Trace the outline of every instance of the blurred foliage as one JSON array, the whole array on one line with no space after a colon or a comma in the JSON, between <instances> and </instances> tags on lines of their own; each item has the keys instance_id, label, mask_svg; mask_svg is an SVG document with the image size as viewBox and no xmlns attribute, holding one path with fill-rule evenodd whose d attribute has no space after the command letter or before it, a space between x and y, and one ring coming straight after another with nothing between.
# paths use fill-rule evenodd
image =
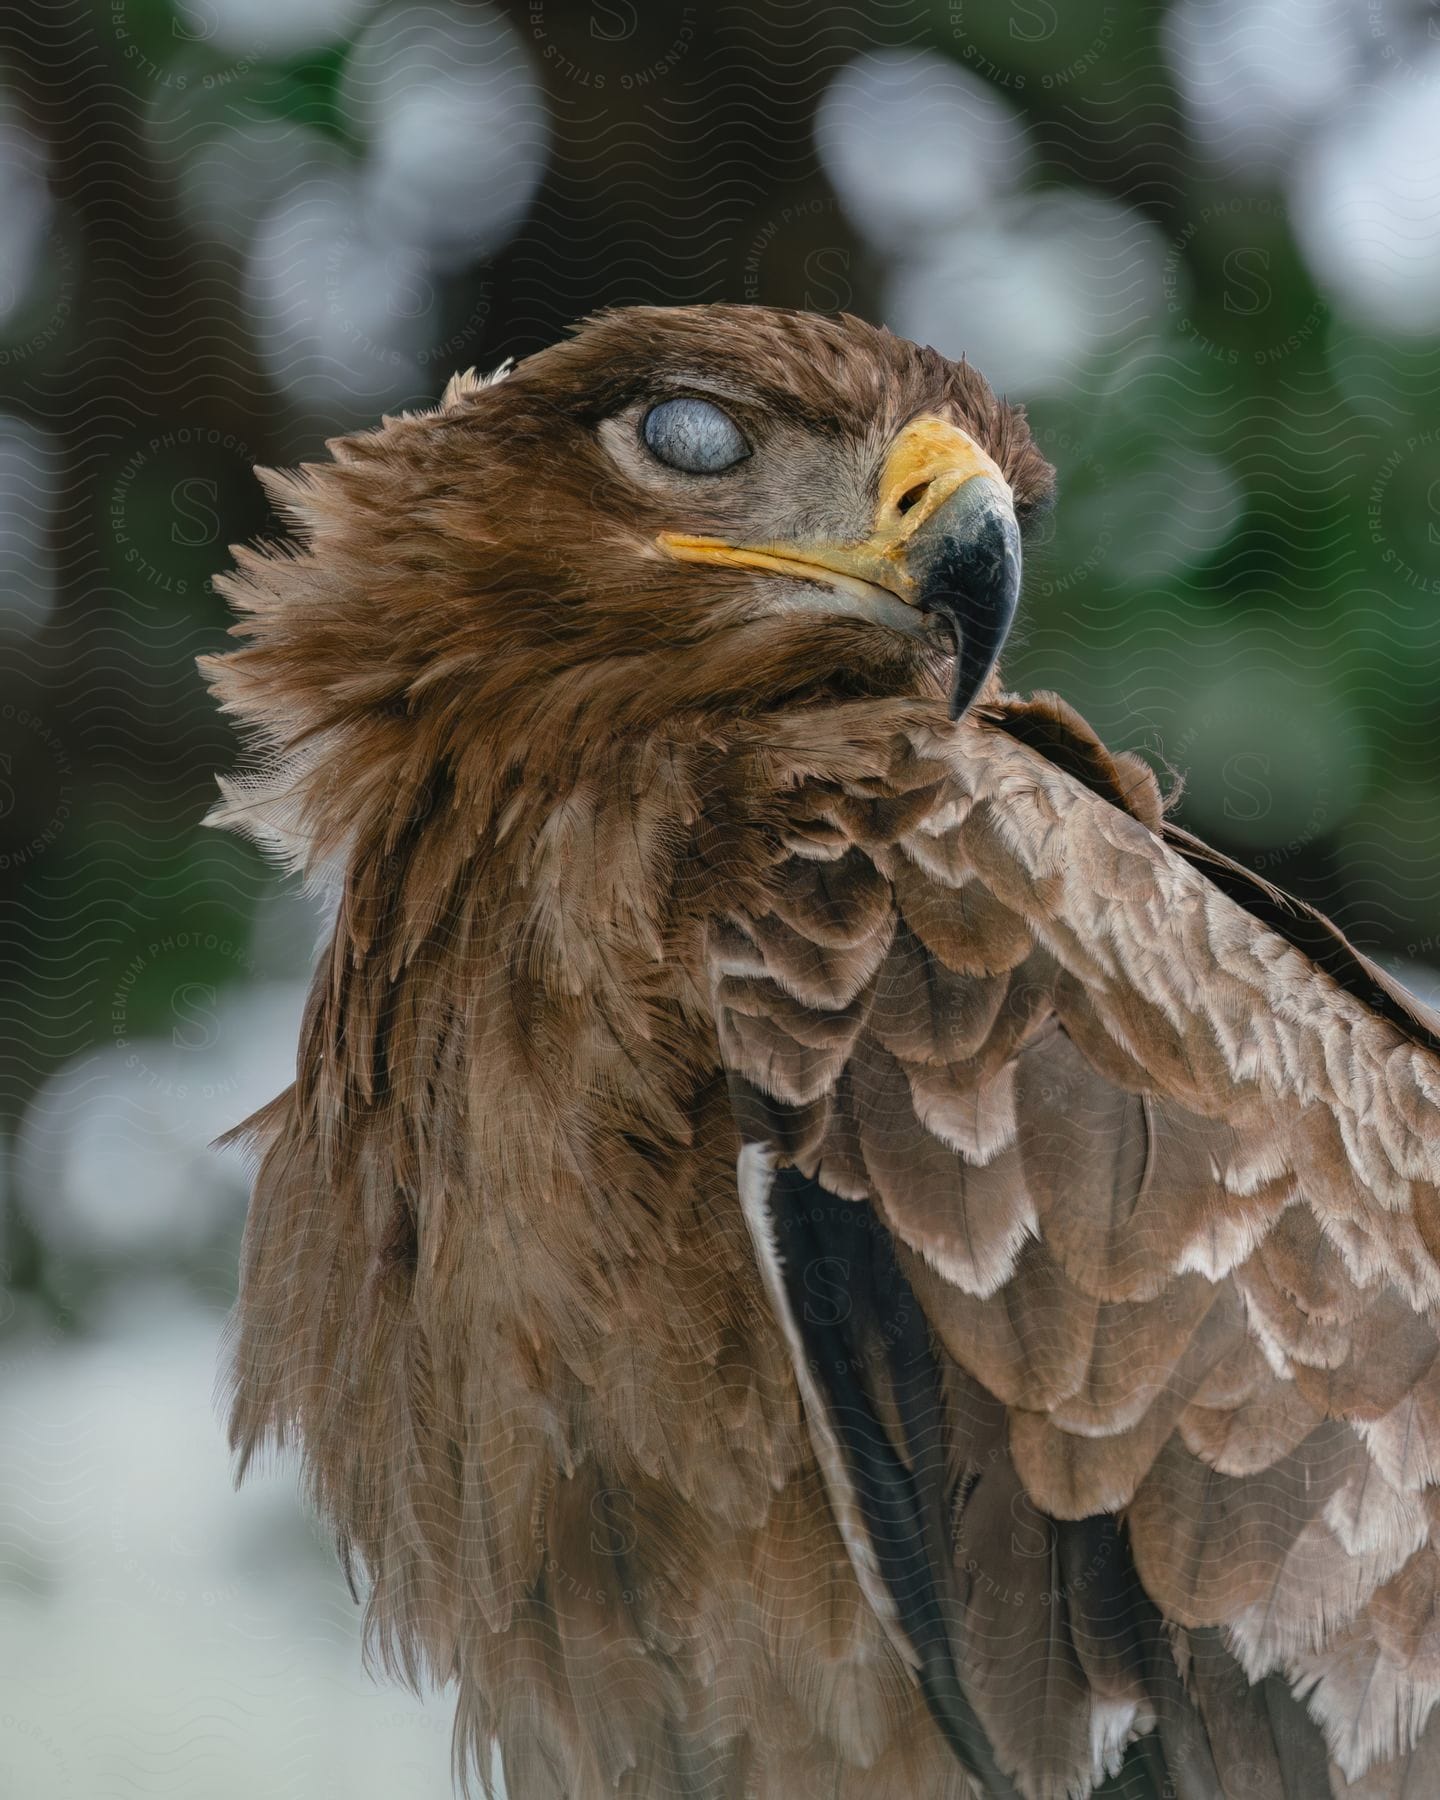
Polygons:
<instances>
[{"instance_id":1,"label":"blurred foliage","mask_svg":"<svg viewBox=\"0 0 1440 1800\"><path fill-rule=\"evenodd\" d=\"M263 1791L380 1795L445 1791L449 1707L405 1711L364 1676L330 1553L279 1486L234 1497L209 1397L219 1321L232 1296L247 1172L210 1145L289 1079L316 921L250 846L201 824L237 747L198 679L195 656L223 647L229 617L211 582L231 546L278 530L251 469L316 459L329 437L436 399L451 371L528 354L601 305L729 300L860 313L974 359L1022 401L1060 480L1059 505L1033 536L1009 682L1058 689L1114 744L1150 755L1194 829L1321 907L1421 985L1440 964L1440 339L1440 280L1415 197L1432 212L1440 67L1426 0L1305 8L1274 0L905 0L834 9L726 0L58 0L0 9L0 1356L3 1366L0 1643L14 1648L20 1695L0 1723L0 1788L38 1797L183 1788L197 1798ZM1337 145L1355 180L1334 203Z\"/></svg>"},{"instance_id":2,"label":"blurred foliage","mask_svg":"<svg viewBox=\"0 0 1440 1800\"><path fill-rule=\"evenodd\" d=\"M272 0L248 17L241 0L96 0L88 12L0 22L0 73L41 156L52 212L31 284L0 324L0 410L43 434L8 504L42 519L21 549L55 594L44 624L8 622L0 701L0 876L5 1113L11 1126L57 1068L114 1053L116 984L147 946L184 940L126 990L125 1033L183 1040L177 994L240 991L256 981L256 914L276 882L249 850L198 825L235 747L200 686L193 658L220 645L227 617L209 582L231 544L274 529L250 466L314 457L329 433L435 397L452 369L528 353L601 304L735 299L890 317L892 262L931 248L867 245L817 155L812 121L828 82L859 54L926 49L985 84L1024 120L1033 154L1012 202L1084 191L1129 210L1151 244L1146 327L1100 345L1075 378L1032 397L1032 426L1060 472L1060 505L1032 549L1025 615L1007 670L1013 685L1057 687L1114 742L1190 776L1182 814L1214 840L1330 909L1369 948L1433 962L1440 839L1439 342L1379 337L1329 304L1302 257L1277 177L1223 174L1193 136L1163 53L1165 8L1106 0L1070 6L952 0L824 14L781 6L589 7L525 0L501 8L548 122L543 179L498 238L405 265L379 311L423 291L432 353L406 353L388 390L339 372L334 405L275 376L246 249L280 195L375 154L346 88L354 43L384 8L308 3L289 26ZM12 1200L11 1267L19 1285L45 1291L45 1257ZM317 292L336 317L335 270L325 266Z\"/></svg>"}]
</instances>

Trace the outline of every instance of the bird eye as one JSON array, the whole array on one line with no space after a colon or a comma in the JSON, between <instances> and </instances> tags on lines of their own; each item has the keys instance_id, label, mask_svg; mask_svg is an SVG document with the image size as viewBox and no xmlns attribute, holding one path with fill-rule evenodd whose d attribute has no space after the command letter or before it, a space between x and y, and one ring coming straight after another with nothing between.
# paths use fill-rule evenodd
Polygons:
<instances>
[{"instance_id":1,"label":"bird eye","mask_svg":"<svg viewBox=\"0 0 1440 1800\"><path fill-rule=\"evenodd\" d=\"M750 454L750 448L736 423L716 405L699 398L678 398L655 405L645 417L641 430L646 446L658 460L675 469L694 474L716 473L732 467Z\"/></svg>"}]
</instances>

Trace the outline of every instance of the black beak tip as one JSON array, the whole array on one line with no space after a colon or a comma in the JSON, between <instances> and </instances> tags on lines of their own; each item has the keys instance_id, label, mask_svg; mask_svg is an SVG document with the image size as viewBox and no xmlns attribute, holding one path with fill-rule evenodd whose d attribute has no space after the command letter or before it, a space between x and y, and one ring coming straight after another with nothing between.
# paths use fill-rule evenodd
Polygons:
<instances>
[{"instance_id":1,"label":"black beak tip","mask_svg":"<svg viewBox=\"0 0 1440 1800\"><path fill-rule=\"evenodd\" d=\"M979 694L994 667L1014 619L1020 590L1021 562L1018 532L1012 516L996 511L987 515L977 532L946 540L926 574L920 604L922 612L938 614L948 624L955 644L954 673L949 702L950 719L957 722Z\"/></svg>"},{"instance_id":2,"label":"black beak tip","mask_svg":"<svg viewBox=\"0 0 1440 1800\"><path fill-rule=\"evenodd\" d=\"M972 703L978 692L966 692L964 685L959 678L958 663L957 659L957 675L952 687L948 709L950 721L954 723L959 721Z\"/></svg>"}]
</instances>

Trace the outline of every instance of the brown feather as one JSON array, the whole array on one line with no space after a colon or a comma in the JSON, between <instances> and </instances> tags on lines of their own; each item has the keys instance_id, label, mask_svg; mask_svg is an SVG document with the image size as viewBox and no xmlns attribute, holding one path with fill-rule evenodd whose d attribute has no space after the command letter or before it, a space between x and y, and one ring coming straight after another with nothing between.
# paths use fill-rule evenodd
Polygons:
<instances>
[{"instance_id":1,"label":"brown feather","mask_svg":"<svg viewBox=\"0 0 1440 1800\"><path fill-rule=\"evenodd\" d=\"M232 1437L243 1464L269 1445L300 1449L312 1493L366 1580L370 1644L390 1669L457 1683L457 1762L486 1782L494 1743L512 1797L1081 1797L1126 1764L1153 1793L1416 1800L1435 1786L1440 1659L1432 1530L1440 1516L1440 1028L1324 922L1172 826L1148 767L1108 753L1063 701L986 692L967 720L949 724L943 654L865 618L762 605L764 578L662 556L658 531L865 534L884 446L909 419L937 412L993 456L1024 515L1052 484L1022 417L970 369L863 324L748 308L608 313L497 382L452 382L440 409L335 442L332 462L268 480L296 535L288 551L242 551L226 584L242 645L206 669L257 753L216 811L302 871L331 907L290 1088L248 1124L259 1158L234 1325ZM700 491L639 468L634 409L678 384L709 386L788 458L782 482ZM736 1180L742 1143L750 1164L821 1197L810 1264L786 1265L766 1184Z\"/></svg>"}]
</instances>

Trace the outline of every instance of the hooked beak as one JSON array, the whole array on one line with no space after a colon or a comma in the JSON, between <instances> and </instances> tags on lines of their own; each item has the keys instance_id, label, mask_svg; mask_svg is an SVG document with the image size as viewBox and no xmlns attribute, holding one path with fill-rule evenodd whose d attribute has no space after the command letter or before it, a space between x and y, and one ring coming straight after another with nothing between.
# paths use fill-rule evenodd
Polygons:
<instances>
[{"instance_id":1,"label":"hooked beak","mask_svg":"<svg viewBox=\"0 0 1440 1800\"><path fill-rule=\"evenodd\" d=\"M874 530L855 545L803 541L740 546L721 539L668 532L658 534L661 546L679 559L769 570L829 586L848 611L859 611L911 629L895 601L921 616L937 615L948 628L955 654L949 716L957 720L980 692L994 667L1014 617L1021 579L1021 550L1011 491L998 466L965 431L931 414L911 421L895 438L883 467Z\"/></svg>"}]
</instances>

